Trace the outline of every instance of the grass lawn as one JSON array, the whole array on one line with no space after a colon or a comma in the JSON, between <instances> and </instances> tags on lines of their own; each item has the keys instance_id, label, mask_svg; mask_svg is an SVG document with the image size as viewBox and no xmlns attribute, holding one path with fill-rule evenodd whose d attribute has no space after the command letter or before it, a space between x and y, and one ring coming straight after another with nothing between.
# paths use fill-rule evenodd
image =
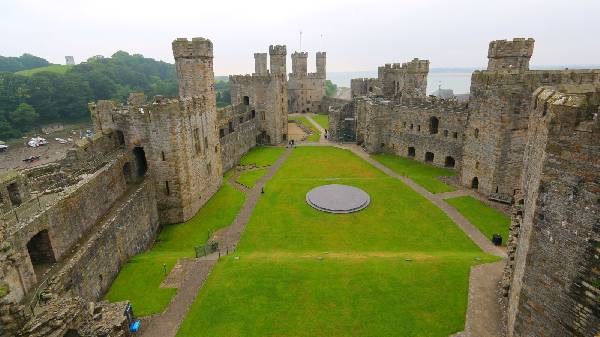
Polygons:
<instances>
[{"instance_id":1,"label":"grass lawn","mask_svg":"<svg viewBox=\"0 0 600 337\"><path fill-rule=\"evenodd\" d=\"M254 164L258 167L269 166L273 164L285 150L285 148L281 147L258 146L253 148L241 158L240 163L242 166Z\"/></svg>"},{"instance_id":2,"label":"grass lawn","mask_svg":"<svg viewBox=\"0 0 600 337\"><path fill-rule=\"evenodd\" d=\"M469 268L474 264L497 260L482 252L441 210L398 180L387 176L349 151L330 147L297 147L266 187L266 192L259 200L236 251L237 260L230 255L218 263L192 306L179 331L178 336L445 336L463 330L467 302ZM328 214L312 208L305 203L305 194L314 187L331 183L342 183L360 187L371 195L371 203L365 210L352 214Z\"/></svg>"},{"instance_id":3,"label":"grass lawn","mask_svg":"<svg viewBox=\"0 0 600 337\"><path fill-rule=\"evenodd\" d=\"M305 117L301 116L299 117L289 117L288 120L294 120L299 121L304 125L309 128L310 128L313 133L307 137L306 141L311 142L318 142L320 138L320 134L319 130Z\"/></svg>"},{"instance_id":4,"label":"grass lawn","mask_svg":"<svg viewBox=\"0 0 600 337\"><path fill-rule=\"evenodd\" d=\"M194 247L204 244L208 238L208 232L227 226L233 221L244 201L245 195L232 187L228 184L224 184L219 190L200 210L193 218L184 223L165 226L158 236L157 242L149 251L132 257L119 273L105 297L109 301L114 302L126 300L130 300L137 316L144 316L161 312L165 309L176 292L176 289L158 287L165 277L162 264L166 264L167 272L171 270L178 260L185 257L191 257L195 256Z\"/></svg>"},{"instance_id":5,"label":"grass lawn","mask_svg":"<svg viewBox=\"0 0 600 337\"><path fill-rule=\"evenodd\" d=\"M241 184L249 188L253 188L258 180L259 180L265 175L267 171L264 167L260 169L255 170L242 172L239 176L236 181L240 184Z\"/></svg>"},{"instance_id":6,"label":"grass lawn","mask_svg":"<svg viewBox=\"0 0 600 337\"><path fill-rule=\"evenodd\" d=\"M502 235L503 240L501 245L505 246L508 239L509 228L510 224L510 217L503 213L495 209L488 206L482 202L470 196L463 196L444 200L455 208L466 218L482 232L485 236L491 240L493 234L498 233Z\"/></svg>"},{"instance_id":7,"label":"grass lawn","mask_svg":"<svg viewBox=\"0 0 600 337\"><path fill-rule=\"evenodd\" d=\"M36 73L43 72L48 72L60 74L63 74L73 67L72 65L65 65L53 64L55 65L50 65L48 66L35 68L16 72L15 74L25 76L31 76Z\"/></svg>"},{"instance_id":8,"label":"grass lawn","mask_svg":"<svg viewBox=\"0 0 600 337\"><path fill-rule=\"evenodd\" d=\"M328 129L329 127L328 122L329 124L329 116L325 114L315 114L315 115L311 117L324 129Z\"/></svg>"},{"instance_id":9,"label":"grass lawn","mask_svg":"<svg viewBox=\"0 0 600 337\"><path fill-rule=\"evenodd\" d=\"M436 179L436 177L443 176L452 176L456 174L456 171L422 163L415 160L410 159L391 154L376 154L371 156L373 158L400 175L408 177L432 193L440 193L453 191L456 189Z\"/></svg>"}]
</instances>

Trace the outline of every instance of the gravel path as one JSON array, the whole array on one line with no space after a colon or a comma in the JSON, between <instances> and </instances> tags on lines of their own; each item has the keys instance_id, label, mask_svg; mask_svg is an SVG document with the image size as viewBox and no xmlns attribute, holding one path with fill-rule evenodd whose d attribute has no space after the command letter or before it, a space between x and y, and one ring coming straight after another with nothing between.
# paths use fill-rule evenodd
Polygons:
<instances>
[{"instance_id":1,"label":"gravel path","mask_svg":"<svg viewBox=\"0 0 600 337\"><path fill-rule=\"evenodd\" d=\"M176 335L180 325L201 288L220 256L234 251L244 229L261 194L261 190L291 153L290 147L280 157L268 170L266 175L257 182L254 188L248 190L235 182L238 174L232 175L229 180L234 182L233 186L241 190L247 194L242 208L231 225L216 232L212 239L219 241L220 251L198 259L187 259L180 261L185 275L181 284L167 309L162 313L142 319L142 327L138 334L144 337L172 337Z\"/></svg>"}]
</instances>

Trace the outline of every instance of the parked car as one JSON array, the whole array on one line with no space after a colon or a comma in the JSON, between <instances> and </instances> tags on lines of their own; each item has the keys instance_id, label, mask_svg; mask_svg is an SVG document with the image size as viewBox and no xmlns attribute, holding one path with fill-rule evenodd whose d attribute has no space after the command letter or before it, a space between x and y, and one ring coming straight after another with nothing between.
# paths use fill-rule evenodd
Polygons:
<instances>
[{"instance_id":1,"label":"parked car","mask_svg":"<svg viewBox=\"0 0 600 337\"><path fill-rule=\"evenodd\" d=\"M34 155L36 156L30 156L23 159L23 161L27 163L31 163L36 161L40 159L40 156L38 155Z\"/></svg>"}]
</instances>

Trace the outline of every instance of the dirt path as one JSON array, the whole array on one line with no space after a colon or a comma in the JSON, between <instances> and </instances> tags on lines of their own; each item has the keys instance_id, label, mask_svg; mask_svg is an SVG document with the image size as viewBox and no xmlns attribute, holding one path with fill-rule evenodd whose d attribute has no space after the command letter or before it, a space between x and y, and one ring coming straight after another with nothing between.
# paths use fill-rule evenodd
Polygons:
<instances>
[{"instance_id":1,"label":"dirt path","mask_svg":"<svg viewBox=\"0 0 600 337\"><path fill-rule=\"evenodd\" d=\"M220 256L234 251L238 243L242 233L262 193L263 186L268 182L291 153L291 148L288 148L275 163L268 168L267 174L260 179L252 189L237 186L235 182L239 173L232 175L229 180L234 182L234 187L238 188L247 194L242 208L231 225L216 232L212 239L219 241L220 251L201 258L182 261L181 265L183 270L176 271L183 274L183 280L169 306L163 313L148 317L143 319L142 328L138 334L144 337L174 337L193 302Z\"/></svg>"}]
</instances>

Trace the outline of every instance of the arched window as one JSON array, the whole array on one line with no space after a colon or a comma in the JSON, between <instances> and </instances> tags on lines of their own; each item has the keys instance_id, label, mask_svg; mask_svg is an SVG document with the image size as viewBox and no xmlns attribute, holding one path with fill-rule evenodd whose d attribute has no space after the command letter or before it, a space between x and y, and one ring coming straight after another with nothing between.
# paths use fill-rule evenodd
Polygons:
<instances>
[{"instance_id":1,"label":"arched window","mask_svg":"<svg viewBox=\"0 0 600 337\"><path fill-rule=\"evenodd\" d=\"M456 167L455 166L455 159L453 157L449 156L448 155L445 159L445 167L452 168Z\"/></svg>"},{"instance_id":2,"label":"arched window","mask_svg":"<svg viewBox=\"0 0 600 337\"><path fill-rule=\"evenodd\" d=\"M436 134L438 133L439 119L436 117L431 117L430 120L430 124L429 128L430 134Z\"/></svg>"},{"instance_id":3,"label":"arched window","mask_svg":"<svg viewBox=\"0 0 600 337\"><path fill-rule=\"evenodd\" d=\"M249 105L249 96L244 96L243 99L243 104L245 105Z\"/></svg>"}]
</instances>

